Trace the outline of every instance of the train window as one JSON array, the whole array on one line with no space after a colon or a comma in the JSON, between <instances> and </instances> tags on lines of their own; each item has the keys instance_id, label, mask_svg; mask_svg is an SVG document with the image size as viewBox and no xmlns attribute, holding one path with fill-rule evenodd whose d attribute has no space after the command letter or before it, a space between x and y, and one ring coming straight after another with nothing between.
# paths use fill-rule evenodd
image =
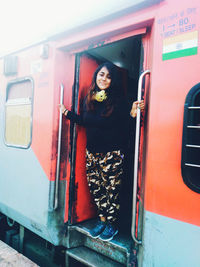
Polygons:
<instances>
[{"instance_id":1,"label":"train window","mask_svg":"<svg viewBox=\"0 0 200 267\"><path fill-rule=\"evenodd\" d=\"M182 147L182 160L181 164L182 170L182 176L185 183L189 188L198 193L200 193L200 82L191 89L186 97L185 105L184 110L183 136Z\"/></svg>"},{"instance_id":2,"label":"train window","mask_svg":"<svg viewBox=\"0 0 200 267\"><path fill-rule=\"evenodd\" d=\"M24 78L16 81L12 81L8 83L6 92L5 113L5 141L6 145L11 146L23 148L27 148L31 145L32 125L32 114L33 92L33 83L32 79L28 78Z\"/></svg>"}]
</instances>

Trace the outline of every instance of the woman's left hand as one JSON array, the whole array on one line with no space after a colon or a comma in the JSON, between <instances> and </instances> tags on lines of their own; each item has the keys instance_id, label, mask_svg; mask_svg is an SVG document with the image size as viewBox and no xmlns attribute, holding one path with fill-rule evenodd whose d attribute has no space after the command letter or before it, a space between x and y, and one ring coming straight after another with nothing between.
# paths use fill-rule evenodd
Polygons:
<instances>
[{"instance_id":1,"label":"woman's left hand","mask_svg":"<svg viewBox=\"0 0 200 267\"><path fill-rule=\"evenodd\" d=\"M142 113L144 110L144 100L140 100L142 101L137 101L133 102L132 107L130 113L130 114L134 119L137 115L137 109L139 108L141 111Z\"/></svg>"},{"instance_id":2,"label":"woman's left hand","mask_svg":"<svg viewBox=\"0 0 200 267\"><path fill-rule=\"evenodd\" d=\"M63 104L59 104L58 106L60 111L61 109L62 115L63 113L66 117L67 114L67 110L68 111L64 105Z\"/></svg>"}]
</instances>

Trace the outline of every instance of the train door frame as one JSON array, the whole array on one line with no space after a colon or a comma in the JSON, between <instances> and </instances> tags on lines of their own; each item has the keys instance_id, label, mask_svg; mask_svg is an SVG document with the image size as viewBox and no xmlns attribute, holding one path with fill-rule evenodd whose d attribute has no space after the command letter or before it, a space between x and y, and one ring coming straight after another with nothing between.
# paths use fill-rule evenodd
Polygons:
<instances>
[{"instance_id":1,"label":"train door frame","mask_svg":"<svg viewBox=\"0 0 200 267\"><path fill-rule=\"evenodd\" d=\"M76 124L71 122L70 126L70 130L71 156L71 160L72 164L71 171L70 180L70 184L69 211L69 220L70 224L72 224L76 223L76 212L76 207L74 207L74 200L77 200L77 196L76 191L77 189L75 184L76 174L76 154L77 150L76 146L77 144L78 128ZM80 86L79 81L81 58L84 53L85 52L81 53L77 53L75 59L75 70L74 83L72 95L72 111L76 113L78 113L79 107L79 103L80 99L79 94L79 88Z\"/></svg>"},{"instance_id":2,"label":"train door frame","mask_svg":"<svg viewBox=\"0 0 200 267\"><path fill-rule=\"evenodd\" d=\"M78 104L78 94L79 90L77 73L79 73L79 66L80 60L79 56L81 53L85 53L91 49L105 46L105 45L109 44L131 37L138 35L141 35L141 44L143 56L140 55L140 72L146 70L148 66L149 62L148 57L149 51L149 47L150 31L147 32L147 28L142 28L136 30L125 32L121 34L112 36L107 38L104 38L100 41L94 44L90 44L89 47L83 47L72 51L75 55L76 60L75 63L75 70L74 81L73 94L72 105L75 112L77 112ZM72 147L71 156L72 164L70 180L70 187L69 192L70 190L69 207L69 221L71 224L71 219L72 204L74 197L73 197L75 185L74 186L73 182L75 163L75 155L74 150L75 152L76 138L76 132L75 128L71 127L70 135L73 140ZM139 180L138 183L141 187L141 182L143 174L144 165L145 159L144 153L142 153L143 149L143 142L145 138L146 140L146 135L142 129L145 126L143 122L141 130L141 140L139 150L139 157L140 167L138 171ZM136 226L138 228L138 222L139 220L141 225L142 225L141 215L139 216L140 213L139 208L141 211L141 206L137 205ZM143 227L139 226L140 231L136 230L136 235L142 236L141 235L142 228ZM144 194L144 188L140 191ZM148 97L147 91L144 96ZM145 195L140 196L143 198ZM148 98L145 99L148 101Z\"/></svg>"}]
</instances>

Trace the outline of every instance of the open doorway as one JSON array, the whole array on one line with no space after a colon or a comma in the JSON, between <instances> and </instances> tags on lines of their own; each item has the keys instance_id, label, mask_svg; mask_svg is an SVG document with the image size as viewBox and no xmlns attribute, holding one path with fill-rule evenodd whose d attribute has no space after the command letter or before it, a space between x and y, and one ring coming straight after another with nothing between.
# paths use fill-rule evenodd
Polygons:
<instances>
[{"instance_id":1,"label":"open doorway","mask_svg":"<svg viewBox=\"0 0 200 267\"><path fill-rule=\"evenodd\" d=\"M103 62L109 61L118 66L121 74L122 85L130 110L132 104L137 98L137 94L138 80L141 69L141 38L142 40L141 34L133 37L128 38L100 47L88 50L78 55L79 59L77 66L78 73L76 75L76 79L79 99L76 105L80 106L83 98L86 93L87 83L91 74L96 67ZM90 203L91 199L90 197L84 197L90 192L87 188L86 181L83 185L83 177L81 177L84 172L80 173L82 166L84 166L84 161L80 162L80 153L84 154L85 149L84 138L86 137L78 125L78 129L76 149L75 185L74 183L75 194L75 201L71 211L73 211L71 223L79 222L93 218L95 213L91 212L93 208ZM124 168L124 174L121 191L121 208L119 224L120 232L126 232L130 233L132 205L133 175L134 151L135 122L134 118L130 124L130 128L128 144L128 148L126 154Z\"/></svg>"},{"instance_id":2,"label":"open doorway","mask_svg":"<svg viewBox=\"0 0 200 267\"><path fill-rule=\"evenodd\" d=\"M137 98L137 91L141 60L141 36L135 36L116 42L112 43L103 47L100 47L89 51L88 54L94 57L101 62L110 61L121 69L121 74L122 86L129 105L130 110L132 104ZM124 175L122 183L120 197L121 203L119 226L121 232L130 232L131 225L132 211L132 199L133 177L134 150L135 133L135 119L130 122L128 146L127 150L125 154L124 171Z\"/></svg>"}]
</instances>

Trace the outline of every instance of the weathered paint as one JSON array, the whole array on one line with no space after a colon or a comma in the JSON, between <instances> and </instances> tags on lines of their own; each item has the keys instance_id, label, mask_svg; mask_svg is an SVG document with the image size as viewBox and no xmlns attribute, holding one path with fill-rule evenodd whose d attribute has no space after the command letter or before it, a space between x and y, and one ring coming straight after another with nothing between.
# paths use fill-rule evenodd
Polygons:
<instances>
[{"instance_id":1,"label":"weathered paint","mask_svg":"<svg viewBox=\"0 0 200 267\"><path fill-rule=\"evenodd\" d=\"M59 64L59 59L58 55L54 55L51 49L49 57L46 61L40 58L40 52L41 46L31 48L31 51L27 50L23 51L17 55L19 60L18 74L10 77L2 76L0 90L0 152L0 167L1 171L0 180L0 210L1 212L52 243L56 245L63 243L64 216L66 208L64 204L67 197L65 190L67 173L66 169L67 159L63 157L68 154L67 149L62 157L61 164L61 170L62 178L60 182L59 195L59 210L52 211L50 205L52 198L55 177L56 165L57 141L57 129L54 130L53 126L58 124L58 114L59 92L53 88L55 78L59 86L61 78L64 84L70 78L62 79L66 73L65 69L54 78L52 70L54 70L54 61ZM4 142L4 108L7 82L15 80L24 77L32 77L34 81L33 91L33 124L31 146L26 149L12 147L8 147ZM3 74L3 61L1 61L1 71ZM36 61L40 68L36 68ZM66 56L63 56L63 60L66 60ZM63 127L66 131L68 127Z\"/></svg>"},{"instance_id":2,"label":"weathered paint","mask_svg":"<svg viewBox=\"0 0 200 267\"><path fill-rule=\"evenodd\" d=\"M85 154L86 148L86 135L85 128L77 125L77 133L76 150L75 177L73 177L74 181L74 193L73 191L74 198L72 220L72 222L79 222L91 218L95 216L96 212L93 201L91 200L91 196L89 190L86 177L86 168L85 170L86 162ZM80 112L80 108L85 96L88 92L88 89L91 83L93 74L98 65L95 60L85 55L80 57L80 64L79 73L77 73L79 80L79 88L78 97L79 95L78 103L76 103L77 107L78 113Z\"/></svg>"}]
</instances>

